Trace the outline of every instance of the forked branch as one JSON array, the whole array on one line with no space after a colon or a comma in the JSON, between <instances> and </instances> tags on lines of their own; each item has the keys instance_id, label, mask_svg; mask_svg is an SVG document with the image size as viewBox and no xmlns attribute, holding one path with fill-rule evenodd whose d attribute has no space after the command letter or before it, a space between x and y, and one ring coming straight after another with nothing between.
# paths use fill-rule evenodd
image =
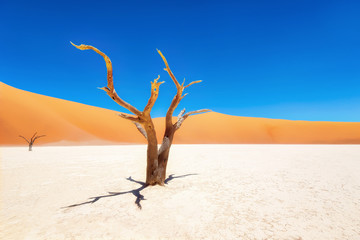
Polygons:
<instances>
[{"instance_id":1,"label":"forked branch","mask_svg":"<svg viewBox=\"0 0 360 240\"><path fill-rule=\"evenodd\" d=\"M37 133L36 131L33 136L31 138L30 142L33 142L35 137Z\"/></svg>"},{"instance_id":2,"label":"forked branch","mask_svg":"<svg viewBox=\"0 0 360 240\"><path fill-rule=\"evenodd\" d=\"M158 97L159 90L159 86L165 82L158 82L159 78L160 80L160 75L158 75L158 78L154 79L154 82L151 82L151 95L146 106L145 107L143 112L145 116L146 115L150 114L150 112L156 101Z\"/></svg>"},{"instance_id":3,"label":"forked branch","mask_svg":"<svg viewBox=\"0 0 360 240\"><path fill-rule=\"evenodd\" d=\"M43 137L47 136L46 135L42 135L40 136L36 136L33 140L34 143L36 139Z\"/></svg>"},{"instance_id":4,"label":"forked branch","mask_svg":"<svg viewBox=\"0 0 360 240\"><path fill-rule=\"evenodd\" d=\"M187 94L187 93L183 95L183 93L184 89L189 87L194 84L202 82L201 80L194 81L185 86L184 87L185 82L185 78L181 86L172 72L167 61L165 57L160 50L157 50L159 54L162 58L165 64L166 68L164 68L165 72L166 70L170 76L175 84L176 88L177 88L177 92L172 101L167 112L166 117L166 127L167 129L171 129L173 127L172 118L174 110L175 110L180 102ZM203 110L198 110L201 111ZM195 115L195 110L194 113ZM203 112L198 112L201 113Z\"/></svg>"},{"instance_id":5,"label":"forked branch","mask_svg":"<svg viewBox=\"0 0 360 240\"><path fill-rule=\"evenodd\" d=\"M165 72L166 70L170 76L178 89L181 87L181 86L175 77L171 70L165 57L160 50L157 49L158 52L162 58L165 64L166 68L164 68Z\"/></svg>"}]
</instances>

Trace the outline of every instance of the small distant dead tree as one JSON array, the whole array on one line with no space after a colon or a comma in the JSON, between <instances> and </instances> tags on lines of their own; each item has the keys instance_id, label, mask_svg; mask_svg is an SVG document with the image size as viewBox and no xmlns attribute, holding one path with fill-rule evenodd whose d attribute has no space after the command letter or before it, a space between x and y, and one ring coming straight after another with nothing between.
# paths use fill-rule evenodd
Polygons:
<instances>
[{"instance_id":1,"label":"small distant dead tree","mask_svg":"<svg viewBox=\"0 0 360 240\"><path fill-rule=\"evenodd\" d=\"M29 151L32 151L32 147L36 139L47 136L45 135L43 135L37 136L37 131L31 138L30 140L27 139L23 136L19 135L19 137L23 138L27 143L28 141L29 147Z\"/></svg>"},{"instance_id":2,"label":"small distant dead tree","mask_svg":"<svg viewBox=\"0 0 360 240\"><path fill-rule=\"evenodd\" d=\"M71 42L72 45L81 50L92 50L101 55L105 61L107 69L107 86L100 88L117 103L134 114L119 113L118 115L123 118L132 121L140 132L147 140L147 158L146 185L164 185L166 174L166 169L170 150L173 140L175 132L180 128L184 121L186 119L191 115L200 113L211 112L207 109L203 109L186 113L184 108L178 116L177 120L174 124L172 119L174 111L180 102L187 94L183 94L184 90L194 84L202 82L200 81L202 80L194 81L184 86L185 80L180 85L170 68L166 59L159 49L157 50L165 64L166 68L163 69L169 74L177 89L177 92L172 101L165 117L166 128L162 143L159 149L157 140L156 133L152 119L150 115L151 110L157 99L160 85L165 82L158 82L160 75L151 83L151 94L147 104L142 112L128 103L118 96L114 88L112 64L110 58L105 54L93 46L81 44L82 45L76 45Z\"/></svg>"}]
</instances>

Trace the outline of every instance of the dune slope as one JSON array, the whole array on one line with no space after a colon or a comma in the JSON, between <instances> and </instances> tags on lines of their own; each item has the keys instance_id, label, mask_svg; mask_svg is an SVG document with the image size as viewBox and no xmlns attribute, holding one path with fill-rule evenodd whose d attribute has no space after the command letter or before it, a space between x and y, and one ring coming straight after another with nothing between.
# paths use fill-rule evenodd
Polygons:
<instances>
[{"instance_id":1,"label":"dune slope","mask_svg":"<svg viewBox=\"0 0 360 240\"><path fill-rule=\"evenodd\" d=\"M45 134L47 136L40 139L35 144L75 145L98 144L124 144L145 143L145 140L132 123L117 116L115 111L100 108L37 94L17 89L0 82L0 145L22 145L26 142L17 136L22 135L30 138L33 133ZM316 144L360 144L360 123L338 122L321 122L297 121L257 118L232 116L213 112L189 117L177 133L174 143L228 143L232 144L245 143ZM162 138L164 118L158 118L153 120L158 131L158 139Z\"/></svg>"}]
</instances>

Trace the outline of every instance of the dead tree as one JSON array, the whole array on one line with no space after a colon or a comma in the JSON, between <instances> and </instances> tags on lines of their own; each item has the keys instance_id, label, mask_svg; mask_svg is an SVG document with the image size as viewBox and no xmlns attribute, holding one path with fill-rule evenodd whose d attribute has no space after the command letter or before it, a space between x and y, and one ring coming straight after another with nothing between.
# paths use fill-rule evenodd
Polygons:
<instances>
[{"instance_id":1,"label":"dead tree","mask_svg":"<svg viewBox=\"0 0 360 240\"><path fill-rule=\"evenodd\" d=\"M32 147L36 139L43 137L47 136L46 135L36 136L37 135L37 131L31 138L30 140L27 139L23 136L19 135L19 137L23 138L29 145L29 151L32 151Z\"/></svg>"},{"instance_id":2,"label":"dead tree","mask_svg":"<svg viewBox=\"0 0 360 240\"><path fill-rule=\"evenodd\" d=\"M187 88L196 83L200 83L201 80L192 82L184 86L185 81L180 85L171 70L166 59L159 49L157 50L165 64L166 68L163 69L169 74L177 89L177 92L173 99L167 112L165 120L166 124L165 132L162 143L159 149L157 140L156 133L152 119L150 115L151 110L157 99L159 91L159 87L163 82L158 82L160 75L151 83L151 94L147 104L142 112L119 97L114 88L113 79L112 63L108 56L93 46L81 44L82 45L76 45L71 42L72 45L81 50L92 50L101 55L105 59L107 70L107 86L100 88L117 103L134 114L119 113L119 116L125 119L132 121L136 126L139 131L147 140L147 158L146 181L146 185L163 185L166 177L166 169L170 150L173 140L175 132L179 129L182 124L189 116L193 114L209 112L211 110L205 109L185 113L185 108L181 111L176 122L173 124L172 116L179 103L187 94L183 94L183 91Z\"/></svg>"}]
</instances>

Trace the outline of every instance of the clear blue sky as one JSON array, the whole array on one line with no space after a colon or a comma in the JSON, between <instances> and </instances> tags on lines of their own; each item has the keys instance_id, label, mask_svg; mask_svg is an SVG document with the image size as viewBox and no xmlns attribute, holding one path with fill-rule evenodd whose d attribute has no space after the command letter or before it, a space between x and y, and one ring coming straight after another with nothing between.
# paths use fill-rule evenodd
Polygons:
<instances>
[{"instance_id":1,"label":"clear blue sky","mask_svg":"<svg viewBox=\"0 0 360 240\"><path fill-rule=\"evenodd\" d=\"M188 89L189 94L181 103L176 113L185 107L189 110L209 108L215 111L232 115L300 120L341 121L360 121L360 1L303 0L265 1L201 1L175 0L159 1L122 0L112 1L0 1L0 81L18 88L46 95L120 111L127 112L115 103L102 91L96 88L106 86L106 68L103 59L93 51L80 51L70 45L69 41L93 45L107 54L113 62L115 88L122 98L141 110L146 105L150 92L150 82L159 74L166 83L161 86L158 100L152 111L153 117L164 116L175 91L175 87L167 73L163 69L164 65L155 48L163 52L179 81L204 80L201 84L194 85Z\"/></svg>"}]
</instances>

